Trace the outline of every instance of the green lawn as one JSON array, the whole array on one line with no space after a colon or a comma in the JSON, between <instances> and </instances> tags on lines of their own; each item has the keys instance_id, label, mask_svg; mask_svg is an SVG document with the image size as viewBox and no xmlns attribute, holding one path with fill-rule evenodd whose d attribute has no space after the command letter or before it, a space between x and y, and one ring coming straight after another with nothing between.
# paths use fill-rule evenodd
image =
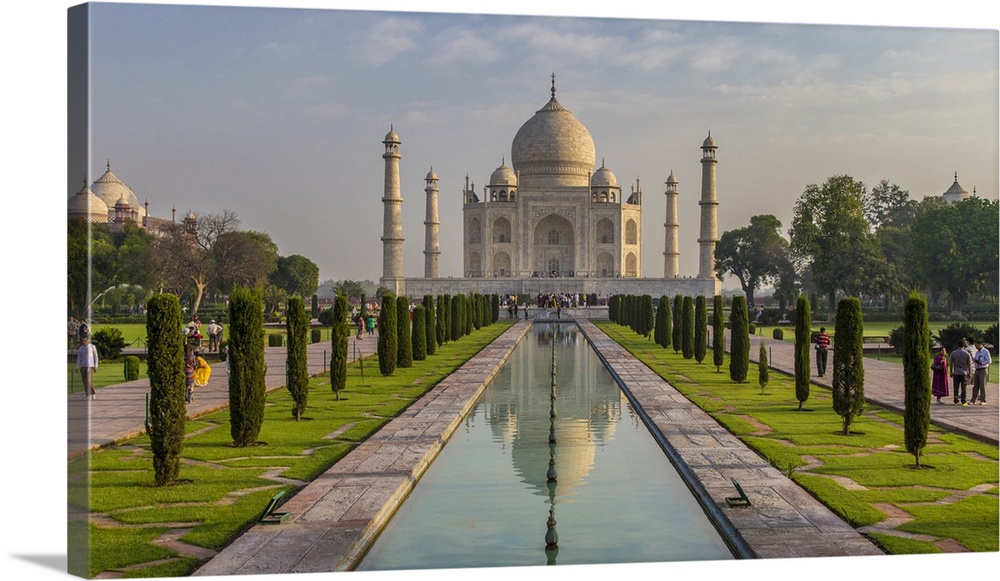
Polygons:
<instances>
[{"instance_id":1,"label":"green lawn","mask_svg":"<svg viewBox=\"0 0 1000 581\"><path fill-rule=\"evenodd\" d=\"M998 551L998 448L933 426L920 461L928 469L914 470L914 456L905 450L902 415L869 405L851 427L853 435L846 437L839 434L843 421L833 410L830 392L813 384L804 412L798 412L793 378L773 371L763 393L757 382L757 364L750 362L749 383L735 384L728 377L728 353L720 373L712 364L711 350L702 365L664 348L616 323L598 322L598 326L719 422L855 527L878 524L888 517L878 506L887 502L913 515L913 519L895 530L954 539L972 551ZM934 543L880 533L869 535L889 552L898 554L942 552ZM963 495L976 486L983 487L960 501L946 500L955 495ZM847 478L858 487L843 487L835 478Z\"/></svg>"},{"instance_id":2,"label":"green lawn","mask_svg":"<svg viewBox=\"0 0 1000 581\"><path fill-rule=\"evenodd\" d=\"M382 377L378 372L377 355L363 359L365 381L361 381L361 362L350 365L346 389L337 397L332 393L328 377L313 376L305 417L296 423L291 414L292 400L287 390L281 389L268 394L263 427L258 439L267 445L235 449L231 444L228 410L188 421L179 484L165 487L153 486L152 454L148 438L142 437L89 454L90 499L86 509L93 515L108 516L114 524L90 523L90 576L120 573L126 577L179 576L189 575L200 563L152 543L153 539L180 522L191 528L179 540L215 550L225 547L258 517L269 499L281 489L294 494L296 487L271 480L265 473L280 466L280 476L310 482L506 330L511 323L502 320L457 341L446 343L424 361L415 361L411 368L398 368L392 377ZM87 469L83 459L69 463L70 475Z\"/></svg>"}]
</instances>

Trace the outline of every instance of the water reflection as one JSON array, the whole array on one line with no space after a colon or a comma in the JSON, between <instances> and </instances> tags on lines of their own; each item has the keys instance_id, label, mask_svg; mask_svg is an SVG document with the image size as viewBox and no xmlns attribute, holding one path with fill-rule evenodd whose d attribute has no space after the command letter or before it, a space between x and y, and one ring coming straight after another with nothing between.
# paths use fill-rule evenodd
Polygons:
<instances>
[{"instance_id":1,"label":"water reflection","mask_svg":"<svg viewBox=\"0 0 1000 581\"><path fill-rule=\"evenodd\" d=\"M581 333L571 324L535 325L526 340L520 343L465 422L465 429L454 435L361 563L360 570L596 563L610 563L731 558L731 554ZM553 344L555 348L555 387L552 383Z\"/></svg>"}]
</instances>

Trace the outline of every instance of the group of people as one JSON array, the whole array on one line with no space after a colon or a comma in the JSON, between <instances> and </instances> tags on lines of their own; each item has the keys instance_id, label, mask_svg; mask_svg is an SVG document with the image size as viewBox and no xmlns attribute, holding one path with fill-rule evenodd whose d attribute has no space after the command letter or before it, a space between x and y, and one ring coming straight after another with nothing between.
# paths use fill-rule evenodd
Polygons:
<instances>
[{"instance_id":1,"label":"group of people","mask_svg":"<svg viewBox=\"0 0 1000 581\"><path fill-rule=\"evenodd\" d=\"M188 342L198 348L202 347L202 342L204 337L201 332L202 323L196 313L187 325L182 330ZM208 350L218 352L222 341L223 329L221 316L217 323L213 318L205 329L209 339L209 345Z\"/></svg>"},{"instance_id":2,"label":"group of people","mask_svg":"<svg viewBox=\"0 0 1000 581\"><path fill-rule=\"evenodd\" d=\"M938 403L943 403L942 398L949 396L948 377L952 378L953 404L963 406L972 405L986 405L986 388L989 368L992 362L991 354L981 339L963 339L958 347L949 354L944 347L940 348L931 366L933 372L932 385L932 395ZM971 396L967 401L967 386L972 383Z\"/></svg>"},{"instance_id":3,"label":"group of people","mask_svg":"<svg viewBox=\"0 0 1000 581\"><path fill-rule=\"evenodd\" d=\"M357 329L356 340L363 340L366 330L368 336L374 336L377 323L376 317L373 311L359 312L354 316L354 323Z\"/></svg>"}]
</instances>

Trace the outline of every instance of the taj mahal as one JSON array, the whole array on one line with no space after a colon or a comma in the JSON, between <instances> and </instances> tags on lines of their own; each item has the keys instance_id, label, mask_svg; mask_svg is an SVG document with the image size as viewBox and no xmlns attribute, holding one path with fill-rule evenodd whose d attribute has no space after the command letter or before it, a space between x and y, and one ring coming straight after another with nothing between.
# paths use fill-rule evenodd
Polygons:
<instances>
[{"instance_id":1,"label":"taj mahal","mask_svg":"<svg viewBox=\"0 0 1000 581\"><path fill-rule=\"evenodd\" d=\"M557 100L554 74L548 102L520 127L512 141L509 167L505 157L479 193L467 177L463 193L463 278L441 278L439 268L438 177L432 168L425 177L425 203L424 277L407 279L403 274L402 200L400 181L401 138L391 127L384 139L383 270L380 285L399 295L418 297L428 294L489 293L574 293L607 296L612 294L713 296L719 293L721 284L714 274L714 257L717 235L716 144L710 133L701 146L702 181L700 202L699 270L696 276L680 276L677 209L679 181L671 171L665 182L666 204L663 278L644 278L642 259L642 212L643 192L638 179L625 190L603 160L597 168L594 141L588 129Z\"/></svg>"}]
</instances>

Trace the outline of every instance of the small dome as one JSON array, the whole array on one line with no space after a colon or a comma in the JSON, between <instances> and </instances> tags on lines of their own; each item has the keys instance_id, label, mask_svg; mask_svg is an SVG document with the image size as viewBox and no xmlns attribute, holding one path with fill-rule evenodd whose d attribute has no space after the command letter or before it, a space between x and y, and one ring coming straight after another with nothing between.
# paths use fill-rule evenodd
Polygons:
<instances>
[{"instance_id":1,"label":"small dome","mask_svg":"<svg viewBox=\"0 0 1000 581\"><path fill-rule=\"evenodd\" d=\"M382 143L401 143L398 134L393 130L391 125L390 131L386 135Z\"/></svg>"},{"instance_id":2,"label":"small dome","mask_svg":"<svg viewBox=\"0 0 1000 581\"><path fill-rule=\"evenodd\" d=\"M953 184L949 188L943 195L946 202L953 203L963 200L969 197L969 193L957 182L957 173L956 171Z\"/></svg>"},{"instance_id":3,"label":"small dome","mask_svg":"<svg viewBox=\"0 0 1000 581\"><path fill-rule=\"evenodd\" d=\"M438 177L436 173L434 171L432 167L425 178L428 181L437 181Z\"/></svg>"},{"instance_id":4,"label":"small dome","mask_svg":"<svg viewBox=\"0 0 1000 581\"><path fill-rule=\"evenodd\" d=\"M116 201L116 202L114 206L116 209L121 209L127 208L131 207L127 200L123 197Z\"/></svg>"},{"instance_id":5,"label":"small dome","mask_svg":"<svg viewBox=\"0 0 1000 581\"><path fill-rule=\"evenodd\" d=\"M715 140L712 138L710 132L708 136L706 139L703 143L702 149L703 148L716 148L717 146Z\"/></svg>"},{"instance_id":6,"label":"small dome","mask_svg":"<svg viewBox=\"0 0 1000 581\"><path fill-rule=\"evenodd\" d=\"M141 216L145 213L138 199L131 189L110 170L110 163L108 162L107 171L91 185L91 192L102 200L107 207L111 208L115 206L119 199L123 199L130 207L138 210Z\"/></svg>"},{"instance_id":7,"label":"small dome","mask_svg":"<svg viewBox=\"0 0 1000 581\"><path fill-rule=\"evenodd\" d=\"M80 191L69 198L68 205L68 215L71 217L82 217L89 221L97 221L106 222L108 215L108 206L86 186Z\"/></svg>"},{"instance_id":8,"label":"small dome","mask_svg":"<svg viewBox=\"0 0 1000 581\"><path fill-rule=\"evenodd\" d=\"M185 217L185 221L193 221L197 219L195 215L192 211L189 211Z\"/></svg>"},{"instance_id":9,"label":"small dome","mask_svg":"<svg viewBox=\"0 0 1000 581\"><path fill-rule=\"evenodd\" d=\"M491 175L489 185L492 186L517 186L517 178L512 169L505 165L503 160L501 164Z\"/></svg>"},{"instance_id":10,"label":"small dome","mask_svg":"<svg viewBox=\"0 0 1000 581\"><path fill-rule=\"evenodd\" d=\"M675 176L674 175L673 171L672 170L666 182L668 184L678 184L679 182Z\"/></svg>"},{"instance_id":11,"label":"small dome","mask_svg":"<svg viewBox=\"0 0 1000 581\"><path fill-rule=\"evenodd\" d=\"M602 166L592 175L592 187L608 187L615 188L619 187L616 177L611 170L605 167L603 160L602 161Z\"/></svg>"}]
</instances>

